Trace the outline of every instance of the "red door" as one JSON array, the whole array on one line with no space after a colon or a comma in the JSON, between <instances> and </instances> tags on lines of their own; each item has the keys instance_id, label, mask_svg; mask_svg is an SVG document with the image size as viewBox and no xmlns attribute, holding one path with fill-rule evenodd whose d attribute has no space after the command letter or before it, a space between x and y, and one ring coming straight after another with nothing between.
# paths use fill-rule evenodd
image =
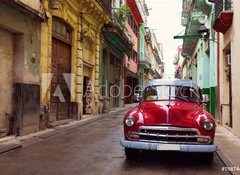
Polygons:
<instances>
[{"instance_id":1,"label":"red door","mask_svg":"<svg viewBox=\"0 0 240 175\"><path fill-rule=\"evenodd\" d=\"M71 73L71 46L57 39L53 38L52 47L52 61L51 68L53 75L51 83L51 95L50 114L55 115L57 120L66 119L69 117L70 107L70 91L64 78L64 74L69 73Z\"/></svg>"}]
</instances>

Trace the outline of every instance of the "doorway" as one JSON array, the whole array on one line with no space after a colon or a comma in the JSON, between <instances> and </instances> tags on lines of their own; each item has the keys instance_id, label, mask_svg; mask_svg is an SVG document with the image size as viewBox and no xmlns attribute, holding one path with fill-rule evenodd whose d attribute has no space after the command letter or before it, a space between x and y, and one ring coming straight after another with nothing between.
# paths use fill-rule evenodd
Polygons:
<instances>
[{"instance_id":1,"label":"doorway","mask_svg":"<svg viewBox=\"0 0 240 175\"><path fill-rule=\"evenodd\" d=\"M51 85L51 105L50 103L51 112L55 115L57 120L61 120L69 118L70 106L70 91L67 84L65 79L64 78L64 74L68 74L71 73L71 46L57 39L53 38L52 47L52 61L51 68L53 76L52 78Z\"/></svg>"},{"instance_id":2,"label":"doorway","mask_svg":"<svg viewBox=\"0 0 240 175\"><path fill-rule=\"evenodd\" d=\"M1 35L0 42L0 98L2 99L0 103L0 128L2 128L7 134L9 127L9 121L8 117L11 117L12 113L12 103L13 83L13 58L15 53L13 52L16 52L14 46L15 44L13 38L13 34L7 30L4 29L0 27L0 37Z\"/></svg>"},{"instance_id":3,"label":"doorway","mask_svg":"<svg viewBox=\"0 0 240 175\"><path fill-rule=\"evenodd\" d=\"M86 76L84 76L83 89L83 114L92 114L92 83L90 78Z\"/></svg>"}]
</instances>

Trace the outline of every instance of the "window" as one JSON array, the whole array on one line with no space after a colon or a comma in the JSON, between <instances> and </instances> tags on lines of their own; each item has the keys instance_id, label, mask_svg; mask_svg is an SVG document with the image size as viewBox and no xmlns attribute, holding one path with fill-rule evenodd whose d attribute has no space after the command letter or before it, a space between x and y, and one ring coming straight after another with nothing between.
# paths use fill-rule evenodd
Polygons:
<instances>
[{"instance_id":1,"label":"window","mask_svg":"<svg viewBox=\"0 0 240 175\"><path fill-rule=\"evenodd\" d=\"M133 19L131 15L129 15L128 18L128 23L131 28L132 28L133 23Z\"/></svg>"},{"instance_id":2,"label":"window","mask_svg":"<svg viewBox=\"0 0 240 175\"><path fill-rule=\"evenodd\" d=\"M136 36L137 36L137 26L135 22L134 23L133 30Z\"/></svg>"},{"instance_id":3,"label":"window","mask_svg":"<svg viewBox=\"0 0 240 175\"><path fill-rule=\"evenodd\" d=\"M53 23L52 28L53 34L54 36L59 38L66 42L71 43L71 28L63 21L59 18L55 17L53 17Z\"/></svg>"},{"instance_id":4,"label":"window","mask_svg":"<svg viewBox=\"0 0 240 175\"><path fill-rule=\"evenodd\" d=\"M180 101L195 102L199 102L201 101L201 97L199 93L199 90L191 87L177 86L168 86L161 85L157 86L152 86L145 89L143 93L143 97L144 101L161 100L175 100Z\"/></svg>"},{"instance_id":5,"label":"window","mask_svg":"<svg viewBox=\"0 0 240 175\"><path fill-rule=\"evenodd\" d=\"M133 50L132 53L132 58L134 62L137 62L137 54L135 50Z\"/></svg>"},{"instance_id":6,"label":"window","mask_svg":"<svg viewBox=\"0 0 240 175\"><path fill-rule=\"evenodd\" d=\"M138 28L136 23L131 15L129 15L128 19L128 23L131 28L136 36L137 36Z\"/></svg>"}]
</instances>

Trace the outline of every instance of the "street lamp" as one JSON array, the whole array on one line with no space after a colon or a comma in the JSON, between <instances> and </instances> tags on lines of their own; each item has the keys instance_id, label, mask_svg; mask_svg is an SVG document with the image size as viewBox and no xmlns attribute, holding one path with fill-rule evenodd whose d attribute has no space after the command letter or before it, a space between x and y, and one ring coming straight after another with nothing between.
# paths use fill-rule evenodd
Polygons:
<instances>
[{"instance_id":1,"label":"street lamp","mask_svg":"<svg viewBox=\"0 0 240 175\"><path fill-rule=\"evenodd\" d=\"M203 24L199 27L198 32L198 33L202 35L203 38L207 38L209 35L209 29Z\"/></svg>"}]
</instances>

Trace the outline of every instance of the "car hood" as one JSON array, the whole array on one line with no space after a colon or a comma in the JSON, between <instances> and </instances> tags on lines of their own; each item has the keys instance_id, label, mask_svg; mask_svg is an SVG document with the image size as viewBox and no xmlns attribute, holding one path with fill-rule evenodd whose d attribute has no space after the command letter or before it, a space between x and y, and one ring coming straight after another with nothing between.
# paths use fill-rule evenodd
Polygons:
<instances>
[{"instance_id":1,"label":"car hood","mask_svg":"<svg viewBox=\"0 0 240 175\"><path fill-rule=\"evenodd\" d=\"M176 126L193 127L193 120L198 116L199 112L199 111L203 111L201 104L189 102L177 101L153 101L149 102L142 102L139 106L139 110L142 112L144 121L144 125L169 125Z\"/></svg>"}]
</instances>

